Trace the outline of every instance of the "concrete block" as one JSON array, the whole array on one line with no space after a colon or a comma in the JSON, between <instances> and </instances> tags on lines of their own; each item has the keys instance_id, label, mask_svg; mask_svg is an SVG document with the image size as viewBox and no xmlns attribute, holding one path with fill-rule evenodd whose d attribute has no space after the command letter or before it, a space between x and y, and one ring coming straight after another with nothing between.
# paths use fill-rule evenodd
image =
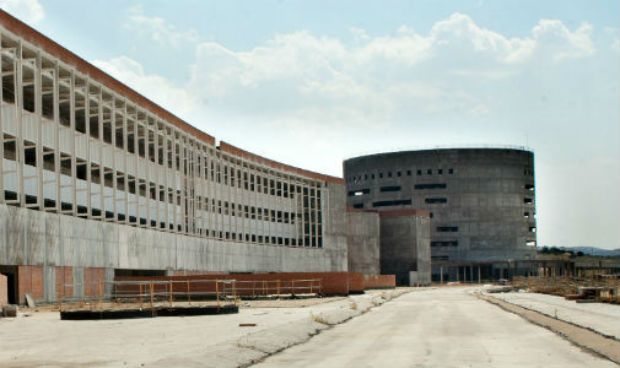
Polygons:
<instances>
[{"instance_id":1,"label":"concrete block","mask_svg":"<svg viewBox=\"0 0 620 368\"><path fill-rule=\"evenodd\" d=\"M18 307L15 305L4 305L2 308L2 315L5 317L17 317L17 315Z\"/></svg>"}]
</instances>

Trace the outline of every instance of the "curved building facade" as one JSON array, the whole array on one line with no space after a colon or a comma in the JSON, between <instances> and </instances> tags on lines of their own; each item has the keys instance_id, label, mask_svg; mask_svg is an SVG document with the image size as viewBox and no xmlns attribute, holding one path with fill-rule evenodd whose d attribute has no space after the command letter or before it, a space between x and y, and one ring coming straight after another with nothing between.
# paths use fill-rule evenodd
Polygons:
<instances>
[{"instance_id":1,"label":"curved building facade","mask_svg":"<svg viewBox=\"0 0 620 368\"><path fill-rule=\"evenodd\" d=\"M347 202L350 207L380 211L407 208L425 209L431 212L431 252L434 280L463 278L468 279L502 277L508 269L515 267L510 261L534 259L536 242L534 152L521 149L493 148L461 148L456 149L436 149L375 154L348 159L344 163L344 173L347 189Z\"/></svg>"},{"instance_id":2,"label":"curved building facade","mask_svg":"<svg viewBox=\"0 0 620 368\"><path fill-rule=\"evenodd\" d=\"M38 302L109 295L109 283L116 276L145 275L154 276L212 272L347 271L346 206L344 180L276 162L215 139L157 105L4 11L0 9L0 54L2 74L0 81L0 264L0 273L8 276L8 303L24 303L27 292Z\"/></svg>"}]
</instances>

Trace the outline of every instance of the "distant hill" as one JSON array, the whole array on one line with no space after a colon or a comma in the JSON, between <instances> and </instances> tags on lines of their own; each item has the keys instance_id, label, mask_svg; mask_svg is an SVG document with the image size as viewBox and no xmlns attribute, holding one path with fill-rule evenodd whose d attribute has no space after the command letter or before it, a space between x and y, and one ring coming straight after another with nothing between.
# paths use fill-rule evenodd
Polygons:
<instances>
[{"instance_id":1,"label":"distant hill","mask_svg":"<svg viewBox=\"0 0 620 368\"><path fill-rule=\"evenodd\" d=\"M585 246L579 246L575 247L557 247L557 248L568 251L572 251L576 253L580 251L587 255L597 256L612 257L620 257L620 249L611 250Z\"/></svg>"}]
</instances>

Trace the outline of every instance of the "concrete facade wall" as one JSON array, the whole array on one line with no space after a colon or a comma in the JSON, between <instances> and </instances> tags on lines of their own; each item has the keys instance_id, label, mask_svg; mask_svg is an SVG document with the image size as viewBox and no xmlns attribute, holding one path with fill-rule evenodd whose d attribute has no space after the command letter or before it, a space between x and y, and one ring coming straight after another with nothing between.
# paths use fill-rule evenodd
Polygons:
<instances>
[{"instance_id":1,"label":"concrete facade wall","mask_svg":"<svg viewBox=\"0 0 620 368\"><path fill-rule=\"evenodd\" d=\"M347 213L348 221L348 269L352 272L359 272L368 275L380 275L380 221L378 212L358 211L350 211Z\"/></svg>"},{"instance_id":2,"label":"concrete facade wall","mask_svg":"<svg viewBox=\"0 0 620 368\"><path fill-rule=\"evenodd\" d=\"M349 205L356 208L383 211L413 208L431 211L431 248L433 261L504 261L510 259L529 259L535 256L536 233L535 204L534 153L521 149L509 149L474 148L470 149L442 149L387 153L353 158L344 162L344 174L347 185Z\"/></svg>"},{"instance_id":3,"label":"concrete facade wall","mask_svg":"<svg viewBox=\"0 0 620 368\"><path fill-rule=\"evenodd\" d=\"M413 230L416 235L416 256L417 268L416 270L417 274L415 279L410 279L410 286L427 285L431 284L431 249L430 245L431 239L431 226L430 228L431 221L429 217L416 216L412 221Z\"/></svg>"},{"instance_id":4,"label":"concrete facade wall","mask_svg":"<svg viewBox=\"0 0 620 368\"><path fill-rule=\"evenodd\" d=\"M431 270L430 265L430 255L429 218L424 216L406 215L399 216L381 216L380 226L381 242L381 274L395 274L397 285L426 284L430 283ZM415 271L416 280L410 280L410 271Z\"/></svg>"},{"instance_id":5,"label":"concrete facade wall","mask_svg":"<svg viewBox=\"0 0 620 368\"><path fill-rule=\"evenodd\" d=\"M3 306L8 304L8 292L7 277L1 274L0 275L0 310Z\"/></svg>"},{"instance_id":6,"label":"concrete facade wall","mask_svg":"<svg viewBox=\"0 0 620 368\"><path fill-rule=\"evenodd\" d=\"M325 240L323 248L290 247L259 245L193 237L117 224L79 218L0 204L0 265L18 265L18 278L19 298L23 303L23 295L30 292L37 301L55 301L61 295L79 297L98 294L101 281L112 281L115 269L167 270L171 274L176 271L230 272L311 271L347 271L347 248L344 188L340 185L330 185L325 200L330 202L330 209L325 220Z\"/></svg>"},{"instance_id":7,"label":"concrete facade wall","mask_svg":"<svg viewBox=\"0 0 620 368\"><path fill-rule=\"evenodd\" d=\"M0 269L11 269L12 287L18 292L11 297L23 302L25 293L29 293L38 301L52 301L64 297L98 296L107 293L102 283L113 279L115 269L146 270L162 273L315 271L347 271L347 251L346 191L343 180L273 161L220 141L173 115L0 9L0 47L3 57L3 76L0 80Z\"/></svg>"}]
</instances>

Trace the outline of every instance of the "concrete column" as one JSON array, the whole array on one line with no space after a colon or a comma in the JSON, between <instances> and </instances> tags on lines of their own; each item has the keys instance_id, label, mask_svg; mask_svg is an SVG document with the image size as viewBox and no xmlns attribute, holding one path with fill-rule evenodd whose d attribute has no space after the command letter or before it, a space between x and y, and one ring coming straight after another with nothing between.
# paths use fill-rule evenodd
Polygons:
<instances>
[{"instance_id":1,"label":"concrete column","mask_svg":"<svg viewBox=\"0 0 620 368\"><path fill-rule=\"evenodd\" d=\"M481 267L479 264L478 269L478 283L481 284Z\"/></svg>"},{"instance_id":2,"label":"concrete column","mask_svg":"<svg viewBox=\"0 0 620 368\"><path fill-rule=\"evenodd\" d=\"M440 284L443 284L443 268L441 265L440 270Z\"/></svg>"}]
</instances>

